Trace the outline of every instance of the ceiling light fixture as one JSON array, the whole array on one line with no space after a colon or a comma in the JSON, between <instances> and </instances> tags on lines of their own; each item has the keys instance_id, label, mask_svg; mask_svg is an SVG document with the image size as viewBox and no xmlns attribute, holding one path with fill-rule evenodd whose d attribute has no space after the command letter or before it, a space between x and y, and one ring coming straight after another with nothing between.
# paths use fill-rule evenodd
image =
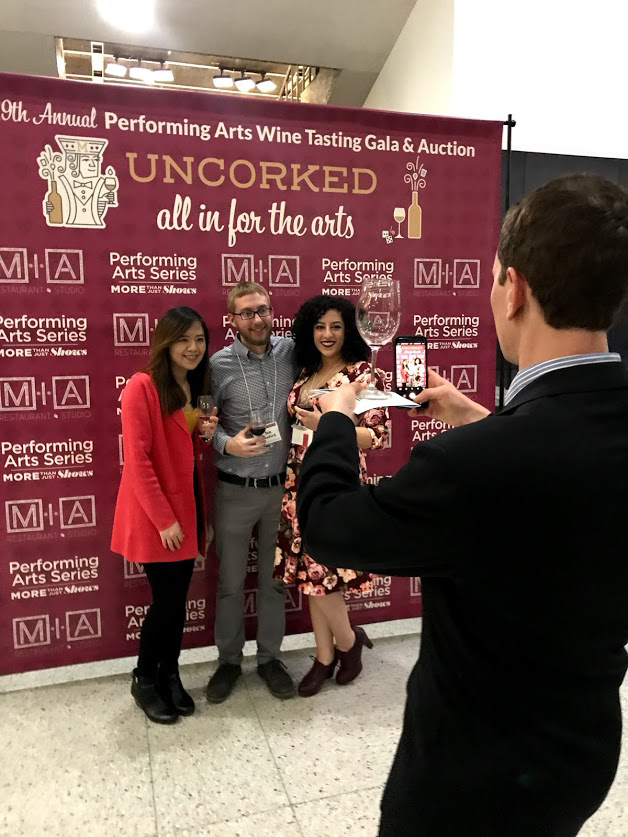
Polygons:
<instances>
[{"instance_id":1,"label":"ceiling light fixture","mask_svg":"<svg viewBox=\"0 0 628 837\"><path fill-rule=\"evenodd\" d=\"M120 30L132 32L139 32L151 29L155 22L155 6L156 0L134 0L130 2L126 0L97 0L97 6L99 14L104 21Z\"/></svg>"},{"instance_id":2,"label":"ceiling light fixture","mask_svg":"<svg viewBox=\"0 0 628 837\"><path fill-rule=\"evenodd\" d=\"M256 86L260 93L271 93L275 90L277 86L273 80L266 78L266 73L261 73L261 79Z\"/></svg>"},{"instance_id":3,"label":"ceiling light fixture","mask_svg":"<svg viewBox=\"0 0 628 837\"><path fill-rule=\"evenodd\" d=\"M160 69L153 72L153 77L155 82L161 83L174 82L174 75L172 69L164 67L164 63L162 60Z\"/></svg>"},{"instance_id":4,"label":"ceiling light fixture","mask_svg":"<svg viewBox=\"0 0 628 837\"><path fill-rule=\"evenodd\" d=\"M238 90L243 93L249 92L256 87L255 81L249 76L245 75L245 71L241 71L241 77L235 80L235 85Z\"/></svg>"},{"instance_id":5,"label":"ceiling light fixture","mask_svg":"<svg viewBox=\"0 0 628 837\"><path fill-rule=\"evenodd\" d=\"M231 75L226 74L222 67L219 68L220 71L219 74L213 76L213 85L220 89L231 89L234 85L234 81Z\"/></svg>"},{"instance_id":6,"label":"ceiling light fixture","mask_svg":"<svg viewBox=\"0 0 628 837\"><path fill-rule=\"evenodd\" d=\"M105 68L105 74L111 76L122 78L126 76L127 72L127 67L124 65L119 63L119 58L116 56L114 56L114 61L107 64Z\"/></svg>"},{"instance_id":7,"label":"ceiling light fixture","mask_svg":"<svg viewBox=\"0 0 628 837\"><path fill-rule=\"evenodd\" d=\"M138 61L137 66L132 66L129 70L129 78L149 84L154 83L155 80L153 71L143 66L141 61L139 58Z\"/></svg>"}]
</instances>

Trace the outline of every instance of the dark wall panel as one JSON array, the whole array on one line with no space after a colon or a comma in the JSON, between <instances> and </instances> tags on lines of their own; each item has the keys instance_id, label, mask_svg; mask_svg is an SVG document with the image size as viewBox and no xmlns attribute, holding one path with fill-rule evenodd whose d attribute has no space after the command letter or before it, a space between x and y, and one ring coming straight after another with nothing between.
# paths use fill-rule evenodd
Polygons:
<instances>
[{"instance_id":1,"label":"dark wall panel","mask_svg":"<svg viewBox=\"0 0 628 837\"><path fill-rule=\"evenodd\" d=\"M628 160L535 153L529 152L511 152L511 176L510 205L517 203L525 194L553 178L566 174L583 172L599 174L628 187ZM628 365L628 306L609 332L609 346L611 350L620 352L624 361ZM505 385L507 387L517 371L516 368L504 361ZM504 151L502 185L504 206L508 197L505 195L507 156ZM500 359L498 356L497 384L499 387L500 367Z\"/></svg>"},{"instance_id":2,"label":"dark wall panel","mask_svg":"<svg viewBox=\"0 0 628 837\"><path fill-rule=\"evenodd\" d=\"M527 154L525 185L525 192L533 190L553 178L562 175L582 172L598 174L619 183L619 160L597 158L564 156L564 155Z\"/></svg>"}]
</instances>

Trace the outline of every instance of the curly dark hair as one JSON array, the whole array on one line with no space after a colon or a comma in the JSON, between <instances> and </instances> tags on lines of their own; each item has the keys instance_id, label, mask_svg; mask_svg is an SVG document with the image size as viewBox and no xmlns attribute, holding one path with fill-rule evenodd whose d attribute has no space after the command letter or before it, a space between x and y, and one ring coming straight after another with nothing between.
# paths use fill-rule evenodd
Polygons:
<instances>
[{"instance_id":1,"label":"curly dark hair","mask_svg":"<svg viewBox=\"0 0 628 837\"><path fill-rule=\"evenodd\" d=\"M345 328L345 335L341 353L343 360L347 363L354 363L369 360L370 350L358 331L355 319L355 308L351 302L341 297L322 294L311 298L302 304L295 317L292 330L295 343L297 363L307 376L317 371L322 366L322 358L314 342L314 327L321 317L332 309L340 312Z\"/></svg>"}]
</instances>

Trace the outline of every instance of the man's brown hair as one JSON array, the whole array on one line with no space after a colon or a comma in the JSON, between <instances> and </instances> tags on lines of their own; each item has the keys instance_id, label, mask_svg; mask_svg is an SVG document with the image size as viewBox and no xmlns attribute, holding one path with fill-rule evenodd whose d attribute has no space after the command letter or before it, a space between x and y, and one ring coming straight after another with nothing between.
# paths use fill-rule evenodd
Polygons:
<instances>
[{"instance_id":1,"label":"man's brown hair","mask_svg":"<svg viewBox=\"0 0 628 837\"><path fill-rule=\"evenodd\" d=\"M600 176L589 174L575 174L557 178L530 193L507 213L502 227L498 250L502 271L499 282L505 284L507 267L512 267L525 277L548 325L557 329L608 330L628 295L628 190Z\"/></svg>"},{"instance_id":2,"label":"man's brown hair","mask_svg":"<svg viewBox=\"0 0 628 837\"><path fill-rule=\"evenodd\" d=\"M269 302L269 306L271 305L269 293L262 285L256 282L241 282L232 288L228 296L227 305L228 312L232 314L235 313L235 304L236 300L243 296L254 294L260 294L266 296Z\"/></svg>"}]
</instances>

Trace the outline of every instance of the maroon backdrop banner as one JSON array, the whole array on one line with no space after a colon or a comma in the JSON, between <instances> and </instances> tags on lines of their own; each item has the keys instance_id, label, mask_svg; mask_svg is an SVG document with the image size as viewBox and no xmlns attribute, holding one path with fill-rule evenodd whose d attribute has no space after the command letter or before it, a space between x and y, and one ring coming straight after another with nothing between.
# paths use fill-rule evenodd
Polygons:
<instances>
[{"instance_id":1,"label":"maroon backdrop banner","mask_svg":"<svg viewBox=\"0 0 628 837\"><path fill-rule=\"evenodd\" d=\"M490 409L495 405L495 338L488 296L500 214L501 123L386 113L0 75L0 452L2 496L0 500L0 674L134 654L150 597L141 566L129 565L109 550L112 516L123 459L119 412L120 394L128 378L144 364L156 319L171 306L186 304L198 309L210 327L212 352L234 339L225 317L226 293L240 280L258 280L272 293L276 334L289 336L293 316L301 301L322 292L357 300L365 277L387 275L401 280L403 313L400 334L424 334L429 342L429 364ZM420 580L377 577L373 591L349 602L353 620L364 623L420 615ZM390 447L368 457L372 482L399 469L413 445L445 429L439 423L392 410ZM189 597L185 647L213 644L215 557L196 567ZM287 603L289 633L310 630L306 601L292 588ZM255 631L255 557L252 553L246 600L247 636ZM379 364L392 379L392 351L384 349Z\"/></svg>"}]
</instances>

